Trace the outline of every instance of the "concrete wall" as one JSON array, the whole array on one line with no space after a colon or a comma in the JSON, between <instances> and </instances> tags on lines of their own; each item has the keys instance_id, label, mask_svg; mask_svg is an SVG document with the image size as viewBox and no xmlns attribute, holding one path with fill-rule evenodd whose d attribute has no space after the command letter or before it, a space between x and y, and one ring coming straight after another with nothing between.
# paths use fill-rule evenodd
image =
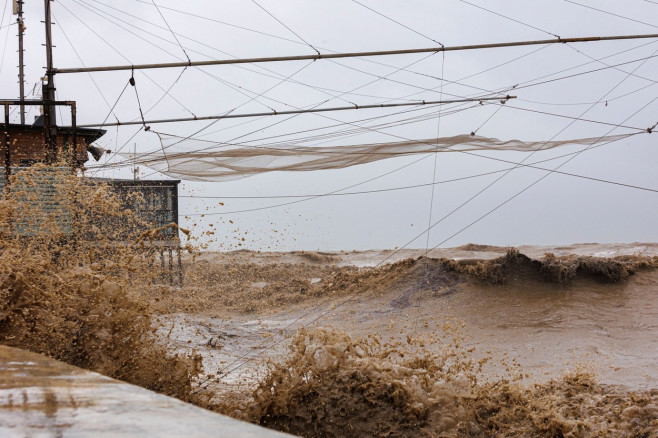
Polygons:
<instances>
[{"instance_id":1,"label":"concrete wall","mask_svg":"<svg viewBox=\"0 0 658 438\"><path fill-rule=\"evenodd\" d=\"M64 437L209 437L282 438L291 436L226 417L151 391L62 363L44 356L0 345L0 437Z\"/></svg>"}]
</instances>

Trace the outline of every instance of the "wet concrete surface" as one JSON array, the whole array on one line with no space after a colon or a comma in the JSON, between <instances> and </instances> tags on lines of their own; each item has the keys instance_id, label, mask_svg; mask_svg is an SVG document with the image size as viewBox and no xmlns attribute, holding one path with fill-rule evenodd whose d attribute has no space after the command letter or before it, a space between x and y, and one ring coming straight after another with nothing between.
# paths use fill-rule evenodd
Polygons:
<instances>
[{"instance_id":1,"label":"wet concrete surface","mask_svg":"<svg viewBox=\"0 0 658 438\"><path fill-rule=\"evenodd\" d=\"M151 391L68 365L41 355L0 345L0 437L133 437L282 437L291 436L226 417Z\"/></svg>"}]
</instances>

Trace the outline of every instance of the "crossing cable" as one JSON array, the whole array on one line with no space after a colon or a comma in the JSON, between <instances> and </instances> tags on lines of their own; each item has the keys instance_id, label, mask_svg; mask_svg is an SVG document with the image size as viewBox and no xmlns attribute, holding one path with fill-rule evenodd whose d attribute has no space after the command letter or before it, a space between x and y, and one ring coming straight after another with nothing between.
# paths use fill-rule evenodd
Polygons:
<instances>
[{"instance_id":1,"label":"crossing cable","mask_svg":"<svg viewBox=\"0 0 658 438\"><path fill-rule=\"evenodd\" d=\"M294 76L312 64L312 61L311 61L292 73L287 77L277 83L266 90L253 97L248 101L228 111L225 115L226 117L232 112L264 95L275 88L286 82L288 78ZM216 123L222 119L217 119L212 121L204 127L174 143L165 147L161 142L162 150L167 149L187 140L212 126Z\"/></svg>"},{"instance_id":2,"label":"crossing cable","mask_svg":"<svg viewBox=\"0 0 658 438\"><path fill-rule=\"evenodd\" d=\"M123 23L134 28L134 24L113 15L94 6L88 4L83 0L72 0L74 1L107 21L133 35L145 42L176 58L180 59L175 55L149 40L131 30L126 28L116 21ZM227 80L218 77L199 67L194 67L199 71L249 99L253 96L246 93L258 94L257 93L240 86ZM178 44L169 40L159 35L141 28L137 29L153 37L174 45ZM109 8L126 14L135 18L140 18L130 14L126 13L99 2L97 0L93 0ZM187 50L213 59L213 57L198 51L192 49L188 47ZM142 22L146 22L160 28L165 29L161 26L155 24L149 21L141 20ZM285 103L265 96L266 99L285 104ZM270 109L270 107L259 101L257 102ZM242 67L242 69L253 72L252 70ZM279 75L276 79L280 79L283 75ZM188 62L184 67L190 67ZM178 32L177 35L184 36Z\"/></svg>"},{"instance_id":3,"label":"crossing cable","mask_svg":"<svg viewBox=\"0 0 658 438\"><path fill-rule=\"evenodd\" d=\"M608 64L589 55L575 47L571 45L566 46L583 56L593 61L608 67L612 67L613 69L625 74L629 74L633 77L645 80L654 84L658 84L658 81L654 79L636 74L632 74L624 70L615 67Z\"/></svg>"},{"instance_id":4,"label":"crossing cable","mask_svg":"<svg viewBox=\"0 0 658 438\"><path fill-rule=\"evenodd\" d=\"M0 73L2 72L2 68L4 63L4 57L8 40L9 40L9 33L10 27L6 25L7 29L5 39L5 43L3 47L2 55L0 59ZM5 0L5 3L3 9L2 20L1 18L0 23L1 25L4 21L6 14L7 10L8 0Z\"/></svg>"},{"instance_id":5,"label":"crossing cable","mask_svg":"<svg viewBox=\"0 0 658 438\"><path fill-rule=\"evenodd\" d=\"M489 68L462 79L469 78L494 69L513 62L530 55L540 50L542 50L549 46L544 46L536 49L531 52L513 59ZM379 102L382 103L386 103L391 101L400 100L407 100L404 98L420 94L420 92L416 92L398 99L392 99L392 98L385 100ZM204 136L210 135L224 130L228 128L222 128L222 129L209 132L203 135ZM425 75L420 73L409 70L404 70L409 72L414 73L421 75ZM383 65L388 66L387 64L378 63ZM369 60L372 62L376 62L377 61ZM448 87L450 84L447 84Z\"/></svg>"},{"instance_id":6,"label":"crossing cable","mask_svg":"<svg viewBox=\"0 0 658 438\"><path fill-rule=\"evenodd\" d=\"M176 35L168 23L166 19L157 4L156 4L155 0L152 0L152 3L155 7L167 27L178 44L185 55L189 63L190 62L191 63L190 57L188 55L185 49L182 45L178 39Z\"/></svg>"},{"instance_id":7,"label":"crossing cable","mask_svg":"<svg viewBox=\"0 0 658 438\"><path fill-rule=\"evenodd\" d=\"M291 80L292 83L312 88L317 91L321 91L325 90L335 92L340 92L339 90L335 90L328 88L310 85L296 80ZM231 57L236 58L235 56L199 41L180 34L177 34L206 47L211 48ZM105 4L97 0L91 0L109 8L138 19L144 23L144 20L126 12ZM360 70L348 65L342 64L336 61L330 60L331 62L349 69L373 76L377 76L374 74ZM367 58L363 58L364 61L391 68L395 68L394 66ZM411 70L404 70L410 73L440 80L442 79ZM270 69L265 68L257 64L255 66L271 73L277 74L280 78L281 75ZM524 55L522 56L511 60L497 66L490 68L493 69L509 63L528 55ZM242 67L239 67L257 74L265 74L260 72ZM415 85L399 81L392 81L409 86L413 86ZM158 27L162 27L151 22L147 21L146 22ZM545 46L532 52L538 51L548 46ZM485 71L475 74L475 75L491 70L489 69L485 70ZM297 43L297 41L285 39L289 41ZM378 97L376 96L362 95L368 97ZM200 52L196 51L194 52L207 56ZM335 53L334 51L323 49L333 53ZM152 34L154 36L161 39L163 38ZM464 84L459 84L469 87L471 86ZM388 98L392 101L397 99ZM165 41L170 42L166 38ZM267 75L265 76L271 77L271 75ZM80 1L86 4L83 0ZM199 18L205 18L204 16ZM476 86L471 88L477 88Z\"/></svg>"},{"instance_id":8,"label":"crossing cable","mask_svg":"<svg viewBox=\"0 0 658 438\"><path fill-rule=\"evenodd\" d=\"M88 25L85 21L81 19L74 13L69 9L61 1L57 3L100 39L109 47L127 61L132 62L124 56L122 52L117 49L104 38L94 29ZM169 97L178 104L184 109L188 112L194 116L194 113L191 111L177 99L171 94L168 94ZM148 75L142 72L146 78L154 84L163 91L166 91L158 82L154 80ZM76 0L72 0L77 4Z\"/></svg>"},{"instance_id":9,"label":"crossing cable","mask_svg":"<svg viewBox=\"0 0 658 438\"><path fill-rule=\"evenodd\" d=\"M309 43L291 28L266 9L255 0L252 0L252 2L280 24L293 34L299 39L320 55L320 53L314 46Z\"/></svg>"},{"instance_id":10,"label":"crossing cable","mask_svg":"<svg viewBox=\"0 0 658 438\"><path fill-rule=\"evenodd\" d=\"M108 157L106 162L97 167L97 170L91 175L93 176L103 169L108 167L108 162L122 151L125 146L129 144L132 139L142 130L139 127L135 132L127 141L123 143L121 147L116 147L110 157ZM146 114L158 105L169 93L169 92L173 87L179 80L187 68L186 66L178 76L176 80L174 81L160 98L159 100L154 103L151 107L142 113L140 105L140 114L142 123L145 127L144 118L144 114ZM118 130L119 126L117 123L117 136L116 140L118 143ZM130 79L126 85L131 84ZM131 76L131 78L134 82L134 77ZM157 137L161 140L160 136ZM124 89L125 92L125 86Z\"/></svg>"},{"instance_id":11,"label":"crossing cable","mask_svg":"<svg viewBox=\"0 0 658 438\"><path fill-rule=\"evenodd\" d=\"M411 73L414 73L423 75L423 74L411 71ZM99 2L97 1L99 0L92 0L102 4L104 3ZM298 81L291 81L294 83L299 83ZM301 85L305 85L307 84L300 83ZM380 63L379 64L385 65L387 64ZM428 76L432 77L429 75L425 75L423 76ZM366 72L362 72L367 74L369 74ZM211 133L208 133L204 135L207 135ZM398 81L393 81L396 82L400 82ZM434 79L438 79L440 78L436 78ZM218 131L214 131L212 132L216 132ZM116 8L112 8L115 9L116 11ZM541 50L541 47L540 49L537 50ZM546 47L548 46L543 46ZM341 65L343 64L338 64ZM252 71L254 70L249 70ZM105 6L107 6L106 4ZM122 10L121 12L123 12ZM128 15L130 15L129 13ZM152 22L151 24L153 24ZM532 53L534 53L533 51ZM517 59L519 59L518 57Z\"/></svg>"},{"instance_id":12,"label":"crossing cable","mask_svg":"<svg viewBox=\"0 0 658 438\"><path fill-rule=\"evenodd\" d=\"M589 9L597 11L602 13L620 18L637 23L649 26L654 28L658 28L658 26L653 24L638 20L607 11L587 5L582 4L572 0L563 0L563 1Z\"/></svg>"},{"instance_id":13,"label":"crossing cable","mask_svg":"<svg viewBox=\"0 0 658 438\"><path fill-rule=\"evenodd\" d=\"M611 128L610 130L584 149L579 151L565 161L536 180L532 183L503 202L479 217L432 248L434 249L450 240L488 216L520 195L553 173L557 173L558 169L562 167L577 157L582 153L590 149L597 141L613 132L617 128ZM658 96L628 117L621 123L624 123L633 117L648 106L657 100L658 100ZM651 133L652 128L648 128L647 132ZM424 254L425 256L429 251Z\"/></svg>"},{"instance_id":14,"label":"crossing cable","mask_svg":"<svg viewBox=\"0 0 658 438\"><path fill-rule=\"evenodd\" d=\"M144 114L147 114L152 110L159 105L162 100L169 95L171 90L180 80L182 76L188 68L188 66L184 67L176 78L156 102L151 105L148 109L144 111ZM135 120L137 119L133 119L133 121Z\"/></svg>"},{"instance_id":15,"label":"crossing cable","mask_svg":"<svg viewBox=\"0 0 658 438\"><path fill-rule=\"evenodd\" d=\"M331 96L334 97L336 96ZM343 94L345 94L344 92ZM195 135L194 133L193 135ZM74 0L74 1L75 1L76 0ZM104 16L104 18L105 18L105 17ZM106 19L107 19L107 18L106 17ZM134 33L133 32L133 34L134 34ZM212 76L212 75L211 74L211 76Z\"/></svg>"},{"instance_id":16,"label":"crossing cable","mask_svg":"<svg viewBox=\"0 0 658 438\"><path fill-rule=\"evenodd\" d=\"M141 37L137 34L130 30L125 28L100 14L89 7L81 3L77 0L71 0L75 3L97 15L113 24L130 33L170 55L179 59L176 55L157 45ZM158 82L153 80L148 75L144 75L162 91L180 105L185 110L195 117L195 114L172 95L169 91L164 89ZM126 61L131 62L131 61L113 46L110 44L96 32L88 26L86 26L107 44ZM81 21L77 16L67 9L71 14ZM130 69L133 76L134 76L134 69ZM186 65L182 67L188 67Z\"/></svg>"},{"instance_id":17,"label":"crossing cable","mask_svg":"<svg viewBox=\"0 0 658 438\"><path fill-rule=\"evenodd\" d=\"M200 18L207 19L223 24L229 24L216 20L210 19L206 17L202 17L194 14L190 14L183 11L176 10L171 8L167 8L173 10L180 13L186 14ZM272 35L266 34L266 35L274 37L283 39L291 42L298 43L297 41L291 40L285 38L279 37ZM252 29L244 28L241 29L247 30L254 31L252 32L263 33ZM377 62L366 58L363 59L369 62ZM387 64L380 63L378 64L385 65ZM142 0L137 0L143 2L145 2ZM240 28L242 28L239 26L234 26ZM99 1L97 0L92 0L95 1ZM522 24L526 24L528 23L524 23ZM505 17L508 18L510 17Z\"/></svg>"},{"instance_id":18,"label":"crossing cable","mask_svg":"<svg viewBox=\"0 0 658 438\"><path fill-rule=\"evenodd\" d=\"M289 83L298 84L328 95L332 97L336 96L325 91L327 90L340 93L340 91L311 85L289 78ZM214 79L224 83L227 83L233 86L235 90L240 92L240 87L222 79L198 67L200 71ZM207 47L211 48L229 56L236 57L228 53L194 39L188 37L181 34L177 34L185 38ZM264 73L241 66L235 66L237 67L253 73L270 77L275 77L273 75ZM91 0L112 9L135 18L140 18L123 11L122 11L107 5L97 0ZM257 67L268 72L275 74L277 79L280 79L283 75L259 65L254 65ZM157 38L162 39L167 42L169 41L159 36L141 29L144 32ZM264 98L289 106L291 106L283 102L279 101L270 97L264 96ZM355 93L351 93L349 94L362 95L368 97L372 97L381 99L381 97ZM148 21L145 22L161 28L162 27ZM128 23L115 16L112 17L125 23ZM206 56L211 57L198 51L193 52ZM342 98L341 99L350 104L354 103ZM255 93L245 89L251 93ZM84 0L81 0L84 4Z\"/></svg>"},{"instance_id":19,"label":"crossing cable","mask_svg":"<svg viewBox=\"0 0 658 438\"><path fill-rule=\"evenodd\" d=\"M179 13L215 22L222 24L231 26L245 30L266 35L272 37L281 39L286 41L291 42L298 44L308 44L305 42L298 42L298 41L262 32L256 30L233 25L217 20L207 17L201 16L184 11L177 10L172 8L165 8ZM475 74L471 76L474 76L486 72L490 70L515 61L528 55L528 54L519 57L498 65L491 68ZM367 58L362 58L364 61L392 68L395 68L388 64L382 62ZM321 87L311 86L298 81L291 81L300 85L309 86L317 90L327 90L336 92L340 91ZM97 0L91 0L128 15L132 15L127 13L123 11L118 10ZM431 77L431 76L411 70L405 70L414 74ZM211 47L206 44L190 38L186 37L192 41L196 42L203 45L207 47ZM235 56L212 47L215 50L235 58ZM347 68L353 68L334 61L333 62L339 65L343 66ZM537 51L541 50L548 46L544 46L544 47L537 49L530 53L531 54ZM444 46L435 40L425 36L427 38L432 41L433 41L442 46ZM335 53L334 51L322 48L330 52ZM273 71L269 69L265 69L266 71L273 72ZM136 0L143 3L146 2L142 0ZM257 73L259 73L253 70L248 70ZM403 24L395 22L403 26ZM440 79L438 78L432 77L435 79ZM389 19L391 17L385 17ZM415 32L413 29L409 29ZM264 69L261 65L260 67Z\"/></svg>"},{"instance_id":20,"label":"crossing cable","mask_svg":"<svg viewBox=\"0 0 658 438\"><path fill-rule=\"evenodd\" d=\"M655 51L652 55L645 57L596 69L587 71L539 82L518 86L514 86L509 89L504 91L516 90L523 89L535 86L567 79L616 67L622 65L630 64L643 61L642 65L648 60L658 57ZM172 119L171 121L199 120L201 117L196 116L191 119ZM385 79L388 75L363 85L357 88L361 88L369 85L381 79ZM332 99L321 102L310 109L316 108L320 105L334 99ZM635 75L632 72L628 72L627 77ZM420 62L428 57L426 57L416 62ZM150 123L155 123L158 121L150 121ZM207 127L200 130L202 131L208 128ZM347 95L348 92L342 93ZM127 125L131 123L123 123ZM309 110L308 112L313 112ZM197 133L191 135L196 135ZM256 131L262 130L260 129Z\"/></svg>"},{"instance_id":21,"label":"crossing cable","mask_svg":"<svg viewBox=\"0 0 658 438\"><path fill-rule=\"evenodd\" d=\"M105 123L111 114L113 114L114 109L118 103L126 89L127 89L128 85L130 85L130 81L126 81L126 83L124 87L117 98L115 102L111 107L107 115L103 121L103 122L99 127L100 130L104 127Z\"/></svg>"},{"instance_id":22,"label":"crossing cable","mask_svg":"<svg viewBox=\"0 0 658 438\"><path fill-rule=\"evenodd\" d=\"M423 34L412 28L390 17L385 15L382 13L362 3L357 0L353 0L353 2L388 20L393 22L412 32L437 44L443 47L445 46L442 43L428 36Z\"/></svg>"},{"instance_id":23,"label":"crossing cable","mask_svg":"<svg viewBox=\"0 0 658 438\"><path fill-rule=\"evenodd\" d=\"M381 76L371 73L363 71L351 66L347 66L343 64L330 60L331 62L346 68L362 73L379 78L381 78ZM425 88L416 86L416 85L400 81L395 80L388 78L389 81L420 89L423 90L430 91ZM307 44L305 40L291 29L287 26L286 26L294 35L298 37ZM309 86L318 92L323 90L321 87ZM214 76L209 73L205 72L205 70L201 70L209 76L219 80L216 76ZM299 85L310 86L298 81L292 81L290 82L301 84ZM254 71L254 70L247 69L247 70L258 74L263 74ZM309 47L313 48L313 50L316 50L315 47L309 44ZM392 66L381 63L377 63L381 65L385 65L389 67ZM163 38L157 35L152 35L158 38L163 39ZM324 93L334 97L336 96L325 92ZM330 90L332 91L341 93L337 90L336 90ZM267 71L272 71L268 69L264 69ZM143 28L142 31L146 32ZM122 22L123 20L118 19ZM473 88L478 88L476 87L470 87ZM195 53L200 53L199 51ZM225 51L221 53L226 53ZM352 103L351 101L347 103ZM280 20L276 20L280 22ZM230 54L226 54L230 56ZM163 40L167 41L166 39ZM82 1L84 0L79 0ZM96 1L98 0L93 0ZM439 78L434 78L437 79Z\"/></svg>"},{"instance_id":24,"label":"crossing cable","mask_svg":"<svg viewBox=\"0 0 658 438\"><path fill-rule=\"evenodd\" d=\"M527 23L496 12L465 0L459 0L461 2L477 8L486 11L495 15L506 19L522 25L547 34L556 37L558 40L561 39L559 35L550 32L535 26L531 25Z\"/></svg>"},{"instance_id":25,"label":"crossing cable","mask_svg":"<svg viewBox=\"0 0 658 438\"><path fill-rule=\"evenodd\" d=\"M180 77L175 81L174 82L169 88L169 90L164 90L159 84L155 82L147 75L146 76L147 78L153 82L160 88L164 91L165 91L165 94L172 98L191 114L195 117L197 117L195 115L180 102L176 99L170 94L169 95L169 91L178 80ZM92 29L91 28L89 29L93 32L114 50L121 55L125 59L130 62L125 56L124 56L115 48L99 35ZM115 151L113 155L114 156L122 150L128 143L133 138L134 138L137 133L137 132L130 137L129 141L123 144L122 147ZM145 126L144 119L143 114L144 114L141 110L141 104L140 106L140 114L142 121L142 122ZM79 18L64 6L62 5L67 11L73 15L79 20L81 21ZM107 20L109 20L107 18L103 16L92 10L92 13L93 12L98 15ZM121 26L119 24L118 26L125 30L127 30ZM84 7L85 7L90 10L91 10L91 9L83 5L80 5ZM102 167L106 167L107 163L104 164L106 165L101 166L102 169ZM163 154L165 154L164 149L162 149ZM79 4L76 0L72 0L75 2ZM140 36L131 32L135 35L139 37ZM174 55L169 52L166 53L170 53L173 57ZM182 74L185 70L184 69L181 73L182 76ZM163 100L161 98L159 101ZM94 173L95 175L98 171ZM84 22L82 23L86 25ZM160 46L155 46L158 47ZM165 157L166 159L166 154Z\"/></svg>"},{"instance_id":26,"label":"crossing cable","mask_svg":"<svg viewBox=\"0 0 658 438\"><path fill-rule=\"evenodd\" d=\"M430 201L428 219L428 231L426 237L426 251L429 247L430 235L429 227L432 223L435 192L436 184L435 186L439 149L439 143L441 123L441 103L439 109L439 113L437 119L437 126L436 143L434 153L434 159L432 171L432 181L430 197ZM414 319L412 338L415 338L418 320L420 312L420 296L419 294L416 304L416 315ZM445 65L445 52L442 52L441 75L442 79L444 77ZM428 262L425 260L424 269L425 280L429 283L429 279ZM443 80L441 83L440 96L443 97Z\"/></svg>"},{"instance_id":27,"label":"crossing cable","mask_svg":"<svg viewBox=\"0 0 658 438\"><path fill-rule=\"evenodd\" d=\"M548 80L531 83L524 85L515 86L513 89L516 90L524 89L536 86L554 82L561 80L568 79L605 70L612 69L616 67L636 63L642 61L642 65L647 61L654 58L658 57L655 51L652 55L620 63L614 64L608 66L586 71ZM633 76L632 71L626 75L629 76Z\"/></svg>"},{"instance_id":28,"label":"crossing cable","mask_svg":"<svg viewBox=\"0 0 658 438\"><path fill-rule=\"evenodd\" d=\"M519 86L524 85L547 78L569 71L595 63L595 61L590 61L584 63L544 75L509 86L505 89L518 89ZM614 57L654 44L658 43L658 41L650 41L631 48L622 50L597 59L602 60ZM405 98L420 94L420 92L415 92L402 97ZM461 81L469 77L475 76L479 74L479 73L457 80ZM438 89L438 86L433 88L433 90ZM528 101L532 103L536 103L538 102ZM585 73L593 72L594 71L589 71ZM548 46L544 46L541 48L545 48ZM525 100L524 98L519 100ZM535 53L532 52L528 54ZM539 49L535 51L541 50Z\"/></svg>"},{"instance_id":29,"label":"crossing cable","mask_svg":"<svg viewBox=\"0 0 658 438\"><path fill-rule=\"evenodd\" d=\"M286 82L288 78L289 78L297 74L303 70L307 67L313 63L311 61L305 65L282 80L268 89L262 92L258 96L252 97L250 101L245 102L229 111L224 115L227 116L232 112L237 109L245 105L282 84ZM174 146L193 137L194 136L218 122L220 119L220 118L214 120L204 127L193 133L185 137L181 137L179 141L170 145L164 146L160 133L157 133L160 140L161 149L164 155L164 150ZM160 172L156 171L151 173L145 176L147 177ZM133 158L133 164L138 162L136 157Z\"/></svg>"},{"instance_id":30,"label":"crossing cable","mask_svg":"<svg viewBox=\"0 0 658 438\"><path fill-rule=\"evenodd\" d=\"M475 136L479 130L485 126L504 106L504 104L502 104L498 106L498 107L478 128L472 131L471 132L471 136Z\"/></svg>"},{"instance_id":31,"label":"crossing cable","mask_svg":"<svg viewBox=\"0 0 658 438\"><path fill-rule=\"evenodd\" d=\"M237 64L235 67L260 75L277 79L282 79L283 75L271 69L269 69L259 64L253 65L264 72L251 69ZM137 19L142 23L147 23L159 28L164 28L152 22L106 4L98 0L90 0L113 10ZM193 42L233 58L237 58L237 56L180 33L175 33L179 36ZM307 84L298 80L290 79L291 83L307 87L320 92L326 91L341 92L338 90ZM383 99L383 97L364 94L355 93L355 95L374 98ZM202 55L213 59L213 57L201 52L188 48L186 49ZM161 39L162 37L145 31L143 28L142 31ZM210 75L206 70L200 69L199 70L214 78L217 77ZM301 44L298 41L285 39L286 41L290 41ZM128 23L122 20L115 16L112 16L116 19ZM80 0L82 3L87 4L84 0ZM165 41L170 42L169 40L163 39ZM274 99L268 98L269 99L275 101ZM162 5L160 8L164 8ZM382 65L387 65L382 63Z\"/></svg>"},{"instance_id":32,"label":"crossing cable","mask_svg":"<svg viewBox=\"0 0 658 438\"><path fill-rule=\"evenodd\" d=\"M54 20L58 22L60 30L78 59L84 67L85 64L72 42L65 31L62 23L57 20L54 13L51 10L51 14ZM110 107L109 102L102 91L91 73L87 75L92 82L94 86L101 96L103 100L106 104L109 109ZM105 120L105 122L111 113L118 122L118 117L113 112L114 107L116 103L112 106L108 115ZM125 92L125 86L124 89Z\"/></svg>"}]
</instances>

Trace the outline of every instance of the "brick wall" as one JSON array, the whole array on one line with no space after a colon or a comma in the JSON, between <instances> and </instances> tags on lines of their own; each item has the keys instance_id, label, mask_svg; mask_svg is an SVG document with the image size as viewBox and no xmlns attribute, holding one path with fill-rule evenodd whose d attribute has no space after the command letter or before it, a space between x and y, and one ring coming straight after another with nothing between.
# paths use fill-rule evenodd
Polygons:
<instances>
[{"instance_id":1,"label":"brick wall","mask_svg":"<svg viewBox=\"0 0 658 438\"><path fill-rule=\"evenodd\" d=\"M11 164L17 166L45 160L46 152L43 130L35 129L30 129L22 130L10 127L9 133L10 137ZM88 139L78 134L77 137L77 144L76 159L80 165L88 160L88 155L86 150L88 145ZM58 158L64 158L61 153L68 154L68 143L72 141L68 133L58 133L56 143L59 150ZM0 159L4 165L4 148L2 148L2 155ZM4 131L2 134L1 143L4 147Z\"/></svg>"}]
</instances>

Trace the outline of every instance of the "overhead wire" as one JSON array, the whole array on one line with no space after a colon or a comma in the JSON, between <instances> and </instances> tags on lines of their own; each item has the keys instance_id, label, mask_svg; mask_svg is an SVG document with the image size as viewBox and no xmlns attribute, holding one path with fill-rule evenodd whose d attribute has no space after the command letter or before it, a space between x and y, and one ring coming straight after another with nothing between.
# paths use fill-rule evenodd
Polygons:
<instances>
[{"instance_id":1,"label":"overhead wire","mask_svg":"<svg viewBox=\"0 0 658 438\"><path fill-rule=\"evenodd\" d=\"M399 21L392 18L364 4L357 0L351 0L355 3L388 20L393 22L406 29L416 34L437 44L442 47L445 46L440 42L414 29L404 24Z\"/></svg>"},{"instance_id":2,"label":"overhead wire","mask_svg":"<svg viewBox=\"0 0 658 438\"><path fill-rule=\"evenodd\" d=\"M436 184L435 186L439 149L439 143L441 124L441 105L439 105L439 113L437 119L436 142L434 153L434 158L432 170L432 183L430 193L430 197L428 217L428 226L432 223ZM419 295L416 304L416 313L413 325L412 338L415 338L418 320L420 313L420 297ZM441 77L444 78L445 64L445 52L442 52L441 73ZM428 277L428 264L426 259L424 266L425 281L429 282ZM429 227L426 237L426 249L429 247L430 237ZM443 82L442 80L440 91L440 100L442 99L443 93Z\"/></svg>"},{"instance_id":3,"label":"overhead wire","mask_svg":"<svg viewBox=\"0 0 658 438\"><path fill-rule=\"evenodd\" d=\"M256 0L252 0L252 2L276 21L303 42L320 55L320 52L312 45L291 28L269 11L256 1Z\"/></svg>"},{"instance_id":4,"label":"overhead wire","mask_svg":"<svg viewBox=\"0 0 658 438\"><path fill-rule=\"evenodd\" d=\"M10 27L6 26L7 28L5 40L5 43L3 47L2 55L0 58L0 73L2 72L2 68L4 64L4 57L7 45L9 38L9 33ZM0 19L0 23L1 25L4 21L6 14L7 10L8 0L5 0L5 5L4 3L2 18Z\"/></svg>"},{"instance_id":5,"label":"overhead wire","mask_svg":"<svg viewBox=\"0 0 658 438\"><path fill-rule=\"evenodd\" d=\"M62 1L57 3L81 23L84 26L94 34L109 47L120 56L128 62L131 63L131 62L122 52L117 49L97 32L97 31L88 25L85 21L81 19L74 13L64 5ZM142 70L141 74L143 75L151 82L163 91L166 91L158 82L154 80ZM191 114L194 115L189 109L171 94L167 94L170 98L184 109ZM81 4L75 0L70 0L77 4Z\"/></svg>"},{"instance_id":6,"label":"overhead wire","mask_svg":"<svg viewBox=\"0 0 658 438\"><path fill-rule=\"evenodd\" d=\"M558 74L563 73L595 63L595 61L590 61L580 64L536 77L532 79L513 84L505 88L510 89L514 89L522 85L526 85L536 81L554 76ZM657 44L658 40L642 43L642 44L607 55L598 59L602 60L614 57L634 51L653 44ZM420 92L416 92L403 96L406 98L420 94ZM527 54L528 55L533 54L541 49L538 49ZM481 73L477 73L466 77L467 78L475 76ZM457 81L463 81L466 78L462 78ZM517 100L525 100L527 99L520 98ZM434 90L438 89L438 86L433 88ZM539 103L532 101L528 101L532 103ZM584 73L594 72L592 71L588 71ZM541 48L545 48L548 46L544 46ZM592 104L590 102L585 104ZM520 59L521 57L515 59ZM488 69L487 71L492 69Z\"/></svg>"},{"instance_id":7,"label":"overhead wire","mask_svg":"<svg viewBox=\"0 0 658 438\"><path fill-rule=\"evenodd\" d=\"M525 22L510 17L478 5L465 0L459 0L461 2L477 8L503 18L533 29L555 37L558 39L561 39L559 35L540 28Z\"/></svg>"},{"instance_id":8,"label":"overhead wire","mask_svg":"<svg viewBox=\"0 0 658 438\"><path fill-rule=\"evenodd\" d=\"M174 38L183 52L189 63L190 62L191 64L191 60L185 49L180 42L177 37L175 32L174 32L169 24L158 6L155 1L156 0L152 0L152 4L156 9Z\"/></svg>"},{"instance_id":9,"label":"overhead wire","mask_svg":"<svg viewBox=\"0 0 658 438\"><path fill-rule=\"evenodd\" d=\"M281 79L283 75L271 69L265 67L261 64L254 64L254 67L269 73L266 73L248 68L243 65L234 65L233 67L268 77L277 79ZM99 0L90 0L115 11L134 18L139 19L141 23L147 23L153 26L161 28L163 27L141 17L138 17L125 11L106 4ZM180 33L175 33L180 37L221 53L232 58L237 58L237 56L222 50ZM335 92L341 91L316 85L311 85L291 78L290 82L296 84L304 86L318 91L323 90ZM382 97L359 93L352 93L358 96L376 98L382 99ZM187 49L213 60L214 58L204 53L188 48ZM285 39L296 43L297 41ZM80 0L84 3L84 0ZM205 72L206 70L201 70Z\"/></svg>"},{"instance_id":10,"label":"overhead wire","mask_svg":"<svg viewBox=\"0 0 658 438\"><path fill-rule=\"evenodd\" d=\"M654 28L658 28L658 26L650 23L635 19L618 14L607 11L602 9L587 5L571 0L563 0L563 1L585 8L603 13L609 15L624 19L633 22L649 26Z\"/></svg>"},{"instance_id":11,"label":"overhead wire","mask_svg":"<svg viewBox=\"0 0 658 438\"><path fill-rule=\"evenodd\" d=\"M85 64L66 32L62 23L57 20L52 10L51 11L52 18L57 21L59 25L59 29L67 41L69 45L80 62L84 67ZM94 86L107 106L109 109L110 107L109 102L100 88L98 84L91 73L87 73L87 77L91 80ZM118 119L111 109L110 113L112 113L118 122Z\"/></svg>"}]
</instances>

